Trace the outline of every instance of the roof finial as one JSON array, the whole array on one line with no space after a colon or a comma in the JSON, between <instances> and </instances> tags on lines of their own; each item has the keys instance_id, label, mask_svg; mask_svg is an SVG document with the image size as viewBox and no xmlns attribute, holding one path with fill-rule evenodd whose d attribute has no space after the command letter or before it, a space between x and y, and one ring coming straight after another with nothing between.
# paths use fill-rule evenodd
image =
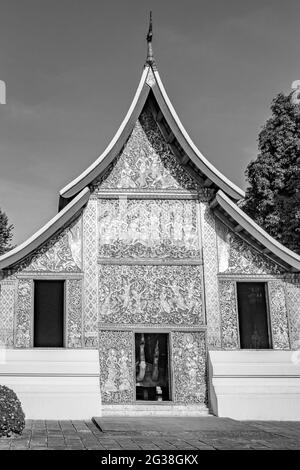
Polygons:
<instances>
[{"instance_id":1,"label":"roof finial","mask_svg":"<svg viewBox=\"0 0 300 470\"><path fill-rule=\"evenodd\" d=\"M153 67L156 67L154 58L153 54L152 41L153 34L152 15L152 11L150 11L149 26L149 28L147 36L147 55L146 64L148 64Z\"/></svg>"}]
</instances>

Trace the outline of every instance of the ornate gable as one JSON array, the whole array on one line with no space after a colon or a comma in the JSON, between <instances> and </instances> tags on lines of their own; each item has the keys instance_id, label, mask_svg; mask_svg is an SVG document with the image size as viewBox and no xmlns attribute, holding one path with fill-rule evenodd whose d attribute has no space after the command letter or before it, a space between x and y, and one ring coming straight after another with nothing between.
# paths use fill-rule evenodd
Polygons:
<instances>
[{"instance_id":1,"label":"ornate gable","mask_svg":"<svg viewBox=\"0 0 300 470\"><path fill-rule=\"evenodd\" d=\"M114 189L136 191L146 191L167 190L178 191L197 190L199 187L199 183L177 159L171 151L156 122L153 117L149 102L147 102L135 125L131 134L119 156L115 158L101 177L92 184L93 189L98 190L110 190Z\"/></svg>"},{"instance_id":2,"label":"ornate gable","mask_svg":"<svg viewBox=\"0 0 300 470\"><path fill-rule=\"evenodd\" d=\"M46 272L79 272L82 268L82 218L80 216L61 231L52 237L44 244L19 264L16 268L16 272Z\"/></svg>"},{"instance_id":3,"label":"ornate gable","mask_svg":"<svg viewBox=\"0 0 300 470\"><path fill-rule=\"evenodd\" d=\"M218 243L218 251L219 273L228 274L260 274L277 275L285 272L283 268L253 248L240 237L230 230L218 220L216 224Z\"/></svg>"}]
</instances>

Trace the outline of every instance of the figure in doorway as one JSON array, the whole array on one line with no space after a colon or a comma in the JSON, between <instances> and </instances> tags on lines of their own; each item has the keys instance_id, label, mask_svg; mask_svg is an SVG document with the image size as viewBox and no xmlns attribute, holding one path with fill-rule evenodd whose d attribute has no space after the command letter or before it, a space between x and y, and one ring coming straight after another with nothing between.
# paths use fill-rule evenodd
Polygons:
<instances>
[{"instance_id":1,"label":"figure in doorway","mask_svg":"<svg viewBox=\"0 0 300 470\"><path fill-rule=\"evenodd\" d=\"M136 377L136 381L138 382L142 382L144 378L146 369L145 352L145 338L143 333L141 334L140 349L140 361L138 365L138 373Z\"/></svg>"}]
</instances>

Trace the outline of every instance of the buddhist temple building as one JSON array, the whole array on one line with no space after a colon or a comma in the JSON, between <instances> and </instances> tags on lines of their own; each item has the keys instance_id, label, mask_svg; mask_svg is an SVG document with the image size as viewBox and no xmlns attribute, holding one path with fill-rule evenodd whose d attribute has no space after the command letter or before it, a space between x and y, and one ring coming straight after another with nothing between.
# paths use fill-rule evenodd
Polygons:
<instances>
[{"instance_id":1,"label":"buddhist temple building","mask_svg":"<svg viewBox=\"0 0 300 470\"><path fill-rule=\"evenodd\" d=\"M154 59L152 47L152 22L147 37L147 57L136 93L126 116L112 141L96 161L60 191L58 214L25 242L0 257L0 383L13 389L21 400L27 418L52 419L77 419L111 415L144 416L150 415L197 416L212 414L240 419L300 419L300 265L300 257L273 239L242 211L243 192L208 161L194 144L177 115L164 88Z\"/></svg>"}]
</instances>

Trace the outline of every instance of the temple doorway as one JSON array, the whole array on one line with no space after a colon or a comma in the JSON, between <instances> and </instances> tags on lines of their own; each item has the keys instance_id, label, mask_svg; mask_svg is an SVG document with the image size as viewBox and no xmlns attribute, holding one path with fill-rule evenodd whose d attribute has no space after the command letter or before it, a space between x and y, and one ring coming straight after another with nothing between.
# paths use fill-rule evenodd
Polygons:
<instances>
[{"instance_id":1,"label":"temple doorway","mask_svg":"<svg viewBox=\"0 0 300 470\"><path fill-rule=\"evenodd\" d=\"M135 353L136 375L136 401L170 401L169 360L169 341L168 334L162 333L135 333Z\"/></svg>"}]
</instances>

